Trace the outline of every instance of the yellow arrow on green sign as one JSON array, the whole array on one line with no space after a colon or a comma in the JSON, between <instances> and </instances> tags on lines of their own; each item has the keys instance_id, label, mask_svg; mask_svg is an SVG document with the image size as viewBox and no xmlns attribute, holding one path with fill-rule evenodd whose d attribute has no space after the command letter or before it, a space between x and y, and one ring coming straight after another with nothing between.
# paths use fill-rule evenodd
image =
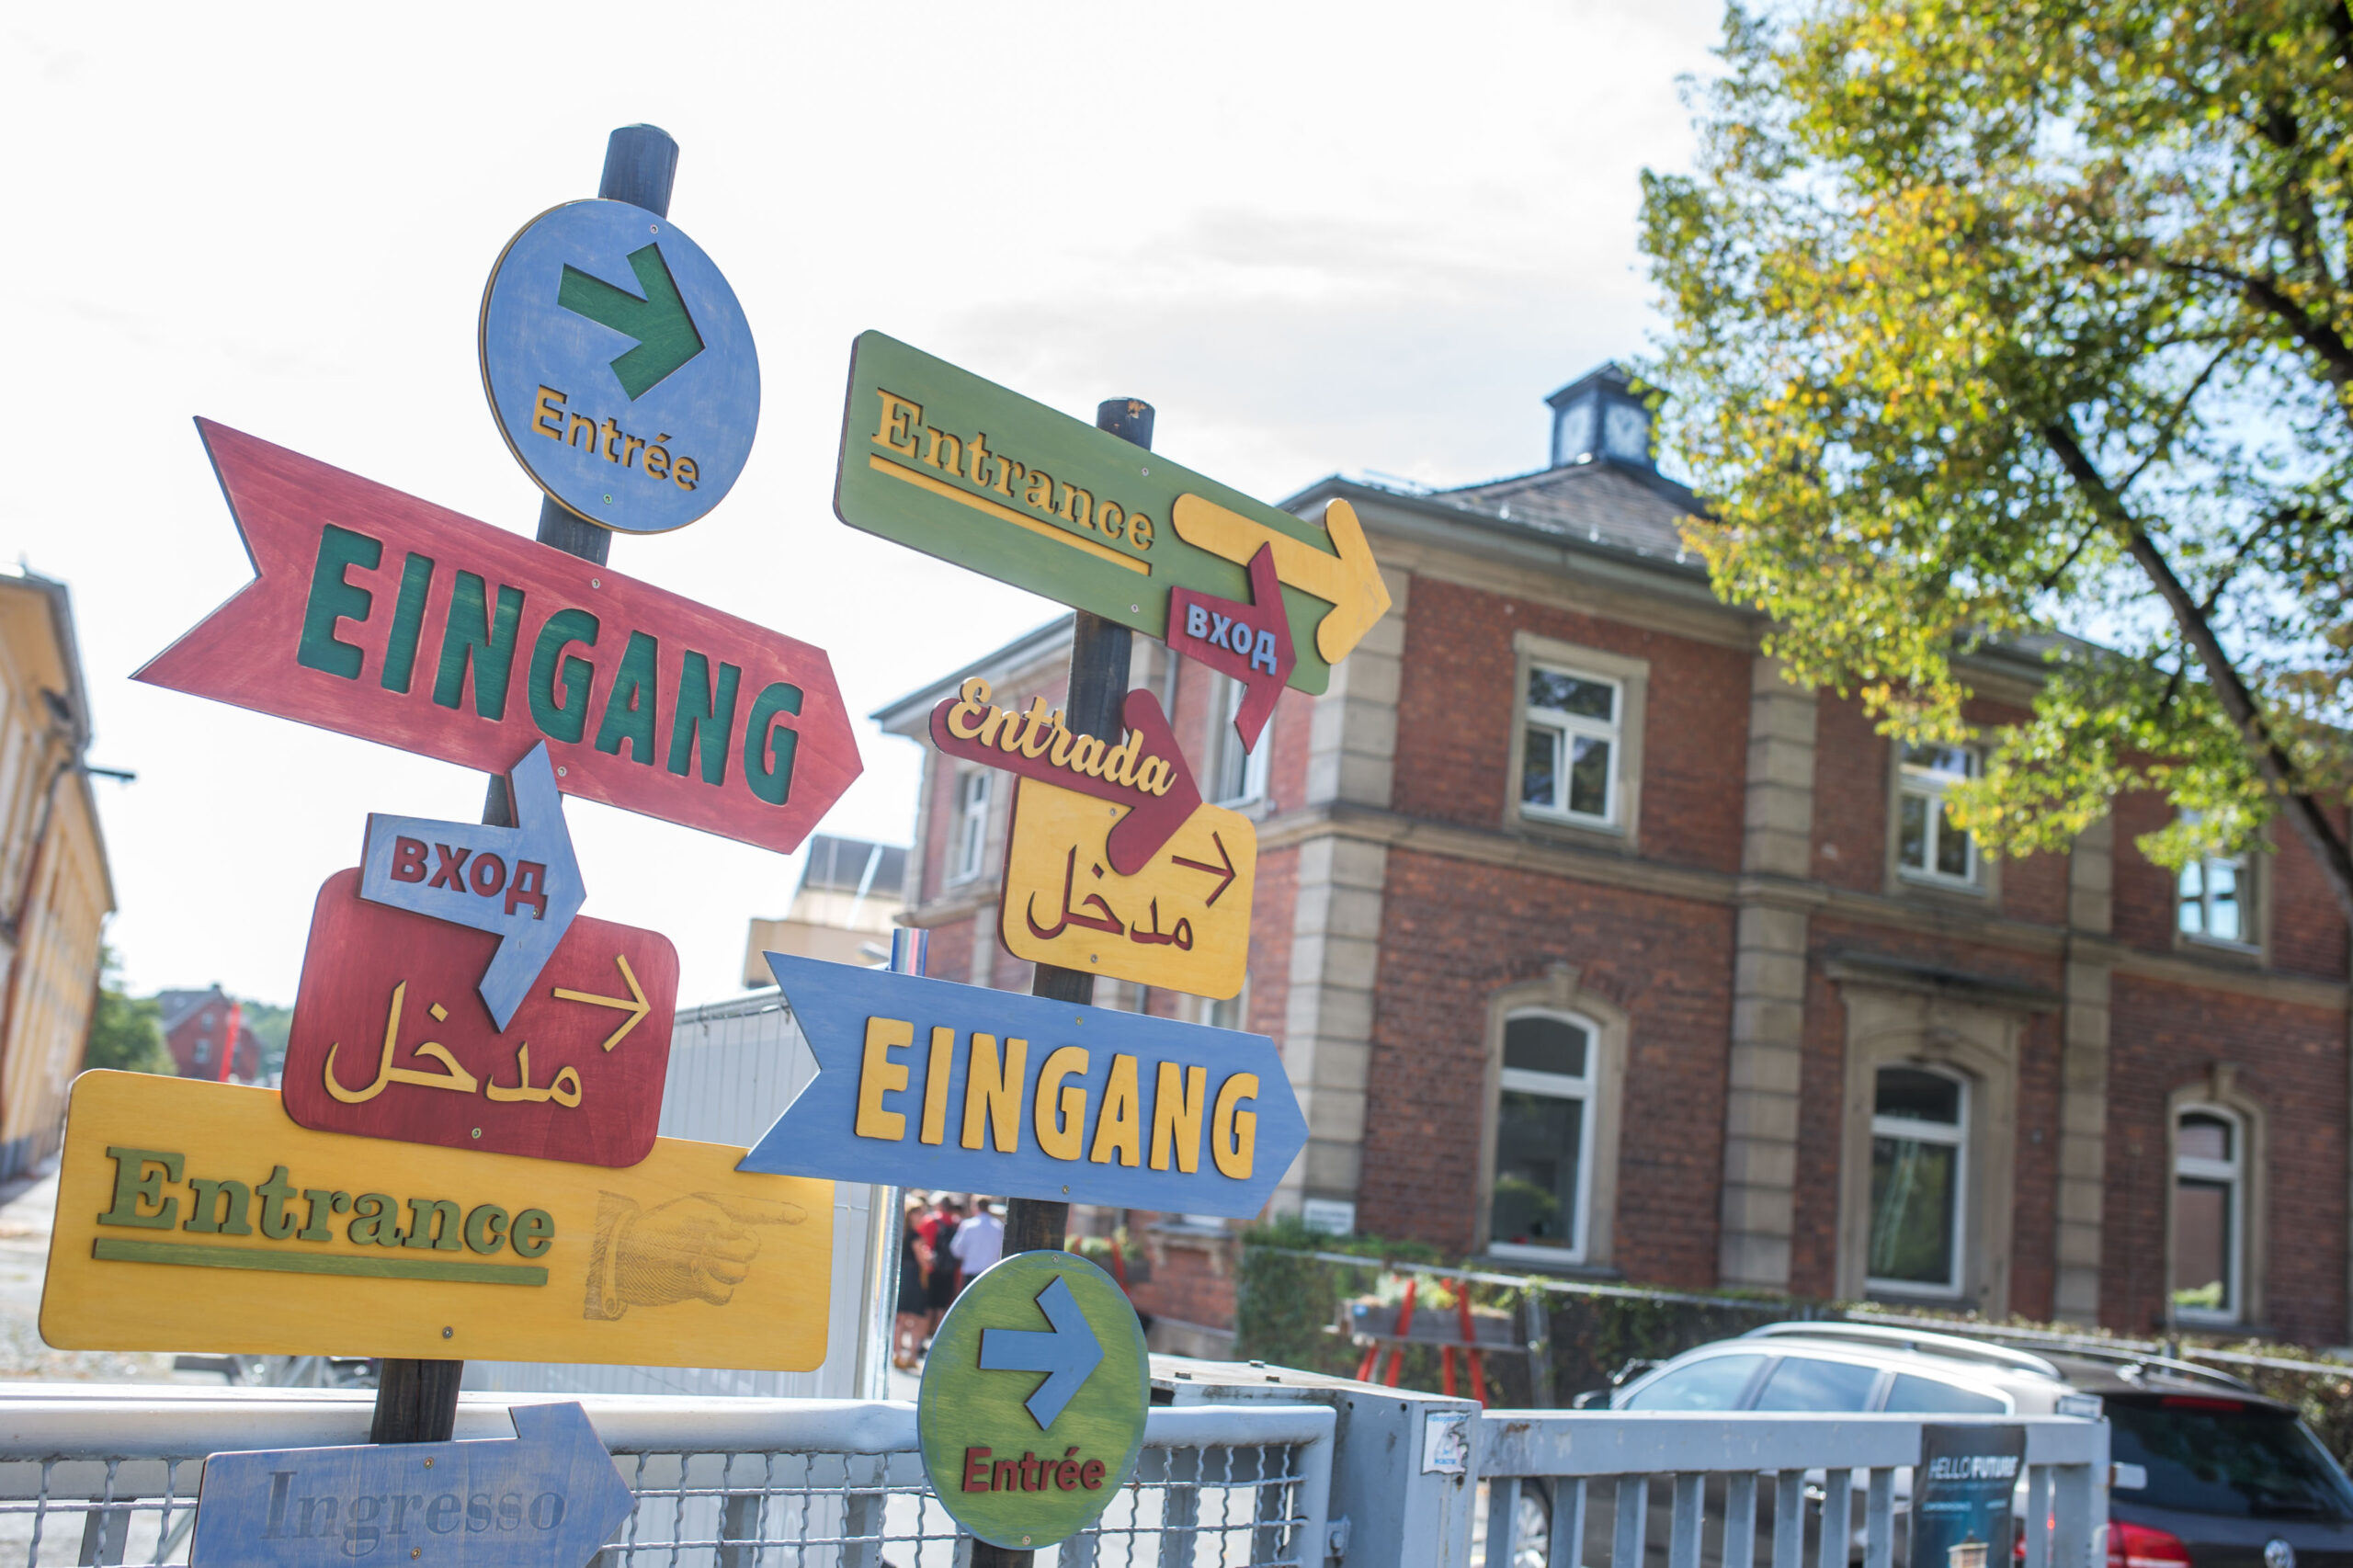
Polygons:
<instances>
[{"instance_id":1,"label":"yellow arrow on green sign","mask_svg":"<svg viewBox=\"0 0 2353 1568\"><path fill-rule=\"evenodd\" d=\"M1354 512L1346 502L1331 502L1320 528L1085 423L874 331L855 342L835 506L843 522L1144 632L1165 638L1173 588L1248 601L1247 561L1270 541L1299 658L1287 684L1312 694L1325 690L1331 670L1389 608L1389 597Z\"/></svg>"}]
</instances>

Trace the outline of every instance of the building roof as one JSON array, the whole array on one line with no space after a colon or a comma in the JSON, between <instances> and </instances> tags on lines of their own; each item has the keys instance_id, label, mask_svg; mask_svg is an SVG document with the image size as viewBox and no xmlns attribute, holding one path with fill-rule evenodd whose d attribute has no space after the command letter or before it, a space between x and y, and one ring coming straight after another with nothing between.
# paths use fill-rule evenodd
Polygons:
<instances>
[{"instance_id":1,"label":"building roof","mask_svg":"<svg viewBox=\"0 0 2353 1568\"><path fill-rule=\"evenodd\" d=\"M904 846L817 834L810 838L800 887L803 891L833 891L894 898L903 892L908 850Z\"/></svg>"},{"instance_id":2,"label":"building roof","mask_svg":"<svg viewBox=\"0 0 2353 1568\"><path fill-rule=\"evenodd\" d=\"M170 1033L199 1008L209 1004L227 1005L230 999L216 986L204 990L181 989L162 991L154 997L159 1006L161 1028L166 1033Z\"/></svg>"},{"instance_id":3,"label":"building roof","mask_svg":"<svg viewBox=\"0 0 2353 1568\"><path fill-rule=\"evenodd\" d=\"M1682 532L1683 522L1701 510L1692 490L1645 467L1604 456L1546 470L1435 492L1425 497L1552 535L1608 544L1688 565Z\"/></svg>"}]
</instances>

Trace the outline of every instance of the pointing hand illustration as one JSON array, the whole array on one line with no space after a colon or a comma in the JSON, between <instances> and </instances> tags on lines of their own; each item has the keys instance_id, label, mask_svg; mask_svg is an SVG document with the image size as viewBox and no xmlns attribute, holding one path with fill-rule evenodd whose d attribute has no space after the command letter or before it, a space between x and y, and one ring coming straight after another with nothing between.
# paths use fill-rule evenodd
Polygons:
<instances>
[{"instance_id":1,"label":"pointing hand illustration","mask_svg":"<svg viewBox=\"0 0 2353 1568\"><path fill-rule=\"evenodd\" d=\"M593 1319L620 1319L630 1307L666 1307L692 1298L723 1307L747 1278L759 1251L762 1227L800 1224L806 1215L799 1206L784 1201L695 1193L644 1210L628 1198L602 1193L584 1316Z\"/></svg>"}]
</instances>

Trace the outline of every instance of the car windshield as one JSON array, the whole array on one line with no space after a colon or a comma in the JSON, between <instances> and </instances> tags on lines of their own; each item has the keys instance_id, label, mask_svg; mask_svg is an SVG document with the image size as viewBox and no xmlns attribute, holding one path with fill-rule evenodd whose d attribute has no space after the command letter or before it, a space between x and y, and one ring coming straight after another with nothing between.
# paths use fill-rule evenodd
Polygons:
<instances>
[{"instance_id":1,"label":"car windshield","mask_svg":"<svg viewBox=\"0 0 2353 1568\"><path fill-rule=\"evenodd\" d=\"M1778 1363L1753 1407L1760 1411L1860 1413L1866 1410L1880 1374L1878 1369L1868 1366L1791 1356Z\"/></svg>"},{"instance_id":2,"label":"car windshield","mask_svg":"<svg viewBox=\"0 0 2353 1568\"><path fill-rule=\"evenodd\" d=\"M2120 1464L2145 1467L2146 1485L2119 1498L2193 1513L2254 1517L2343 1519L2353 1517L2353 1492L2343 1474L2290 1413L2239 1400L2201 1396L2110 1396L2105 1409L2112 1426L2112 1459Z\"/></svg>"},{"instance_id":3,"label":"car windshield","mask_svg":"<svg viewBox=\"0 0 2353 1568\"><path fill-rule=\"evenodd\" d=\"M1636 1410L1733 1410L1764 1358L1750 1354L1728 1354L1704 1358L1665 1371L1629 1396L1622 1407Z\"/></svg>"}]
</instances>

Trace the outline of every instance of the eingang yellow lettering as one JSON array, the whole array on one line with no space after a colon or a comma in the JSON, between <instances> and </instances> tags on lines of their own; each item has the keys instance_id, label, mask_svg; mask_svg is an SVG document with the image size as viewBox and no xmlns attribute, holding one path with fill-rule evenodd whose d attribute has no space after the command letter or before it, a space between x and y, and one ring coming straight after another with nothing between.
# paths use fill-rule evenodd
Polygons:
<instances>
[{"instance_id":1,"label":"eingang yellow lettering","mask_svg":"<svg viewBox=\"0 0 2353 1568\"><path fill-rule=\"evenodd\" d=\"M1177 1170L1188 1175L1198 1172L1203 1113L1207 1108L1207 1067L1199 1065L1180 1068L1177 1062L1164 1061L1158 1064L1149 1165L1154 1171L1168 1171L1173 1153Z\"/></svg>"},{"instance_id":2,"label":"eingang yellow lettering","mask_svg":"<svg viewBox=\"0 0 2353 1568\"><path fill-rule=\"evenodd\" d=\"M1018 1149L1020 1093L1026 1062L1027 1040L1017 1037L1006 1039L1001 1061L997 1039L992 1034L974 1032L968 1050L966 1088L961 1142L965 1149L982 1149L984 1125L995 1151L1012 1153Z\"/></svg>"},{"instance_id":3,"label":"eingang yellow lettering","mask_svg":"<svg viewBox=\"0 0 2353 1568\"><path fill-rule=\"evenodd\" d=\"M947 1026L935 1026L931 1031L919 1139L923 1144L937 1145L943 1143L948 1096L951 1073L955 1029Z\"/></svg>"},{"instance_id":4,"label":"eingang yellow lettering","mask_svg":"<svg viewBox=\"0 0 2353 1568\"><path fill-rule=\"evenodd\" d=\"M1113 1057L1088 1158L1091 1163L1110 1164L1116 1154L1119 1164L1135 1167L1142 1159L1142 1128L1138 1060L1132 1055L1122 1053Z\"/></svg>"},{"instance_id":5,"label":"eingang yellow lettering","mask_svg":"<svg viewBox=\"0 0 2353 1568\"><path fill-rule=\"evenodd\" d=\"M882 1095L906 1088L909 1075L907 1065L889 1060L889 1050L911 1045L915 1035L912 1022L870 1016L867 1025L854 1127L855 1136L894 1142L904 1138L905 1115L882 1108Z\"/></svg>"},{"instance_id":6,"label":"eingang yellow lettering","mask_svg":"<svg viewBox=\"0 0 2353 1568\"><path fill-rule=\"evenodd\" d=\"M1074 1163L1082 1157L1087 1093L1083 1085L1064 1085L1071 1074L1084 1075L1089 1069L1089 1054L1086 1047L1065 1046L1053 1051L1042 1063L1033 1108L1034 1132L1040 1148L1051 1158Z\"/></svg>"},{"instance_id":7,"label":"eingang yellow lettering","mask_svg":"<svg viewBox=\"0 0 2353 1568\"><path fill-rule=\"evenodd\" d=\"M1259 1080L1256 1074L1240 1073L1229 1077L1219 1090L1212 1115L1211 1153L1218 1172L1232 1179L1247 1180L1254 1167L1256 1114L1238 1108L1258 1096Z\"/></svg>"}]
</instances>

